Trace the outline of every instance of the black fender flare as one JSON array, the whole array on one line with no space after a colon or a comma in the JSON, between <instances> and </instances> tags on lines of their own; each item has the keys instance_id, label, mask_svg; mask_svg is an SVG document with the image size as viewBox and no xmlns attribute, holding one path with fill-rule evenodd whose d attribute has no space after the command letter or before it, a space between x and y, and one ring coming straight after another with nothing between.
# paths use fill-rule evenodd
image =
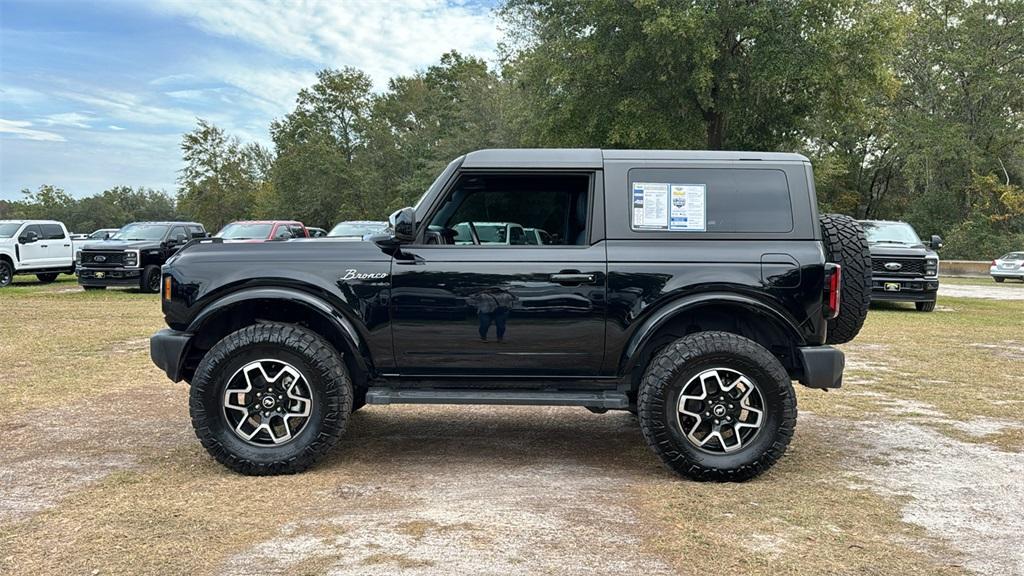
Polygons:
<instances>
[{"instance_id":1,"label":"black fender flare","mask_svg":"<svg viewBox=\"0 0 1024 576\"><path fill-rule=\"evenodd\" d=\"M796 323L784 313L773 306L753 297L742 294L726 292L705 292L675 298L662 304L648 316L632 334L623 351L619 363L621 375L634 368L640 357L640 353L660 328L680 314L695 310L705 306L723 304L746 309L768 319L789 334L798 346L804 345L805 341Z\"/></svg>"},{"instance_id":2,"label":"black fender flare","mask_svg":"<svg viewBox=\"0 0 1024 576\"><path fill-rule=\"evenodd\" d=\"M367 360L369 353L359 333L352 322L338 310L320 297L298 289L273 287L255 287L241 289L220 297L206 305L191 322L185 332L196 334L200 332L204 324L228 308L241 303L255 301L284 301L301 306L322 317L340 334L352 352L352 356L360 370L366 372L370 369Z\"/></svg>"}]
</instances>

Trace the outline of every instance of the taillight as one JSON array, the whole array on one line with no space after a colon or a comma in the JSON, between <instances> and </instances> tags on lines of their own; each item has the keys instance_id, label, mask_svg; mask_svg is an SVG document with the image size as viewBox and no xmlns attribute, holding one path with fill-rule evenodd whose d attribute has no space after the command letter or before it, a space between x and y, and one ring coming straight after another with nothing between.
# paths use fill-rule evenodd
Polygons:
<instances>
[{"instance_id":1,"label":"taillight","mask_svg":"<svg viewBox=\"0 0 1024 576\"><path fill-rule=\"evenodd\" d=\"M839 314L841 302L841 265L833 263L827 263L825 267L826 280L825 284L826 288L825 298L826 318L830 320L836 318Z\"/></svg>"},{"instance_id":2,"label":"taillight","mask_svg":"<svg viewBox=\"0 0 1024 576\"><path fill-rule=\"evenodd\" d=\"M997 265L997 264L996 260L992 260L991 264L989 265L993 267Z\"/></svg>"}]
</instances>

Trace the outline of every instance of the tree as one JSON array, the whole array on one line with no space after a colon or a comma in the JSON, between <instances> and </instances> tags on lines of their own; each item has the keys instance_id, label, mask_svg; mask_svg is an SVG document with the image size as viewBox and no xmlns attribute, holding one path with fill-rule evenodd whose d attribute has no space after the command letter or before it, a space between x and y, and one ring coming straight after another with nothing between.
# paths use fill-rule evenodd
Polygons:
<instances>
[{"instance_id":1,"label":"tree","mask_svg":"<svg viewBox=\"0 0 1024 576\"><path fill-rule=\"evenodd\" d=\"M583 3L566 0L510 0L501 11L513 30L520 30L504 48L505 73L514 82L519 106L516 119L530 142L547 145L733 149L776 149L801 143L808 120L825 110L841 113L847 102L874 91L885 74L884 57L894 35L897 12L895 1L866 2L853 0L784 0L769 2L737 0L683 2L598 0Z\"/></svg>"},{"instance_id":2,"label":"tree","mask_svg":"<svg viewBox=\"0 0 1024 576\"><path fill-rule=\"evenodd\" d=\"M299 92L295 110L271 125L271 134L278 154L272 170L274 204L280 209L286 207L291 215L309 225L330 226L335 219L363 218L379 213L381 191L364 188L365 174L358 160L364 146L365 131L371 104L371 82L367 74L352 68L339 70L324 70L318 73L318 83Z\"/></svg>"},{"instance_id":3,"label":"tree","mask_svg":"<svg viewBox=\"0 0 1024 576\"><path fill-rule=\"evenodd\" d=\"M183 136L181 147L185 164L179 179L178 206L182 213L203 223L211 229L217 229L233 220L253 217L259 209L257 199L265 195L273 160L270 152L258 144L243 144L235 137L229 136L221 129L203 120L199 120L197 128Z\"/></svg>"}]
</instances>

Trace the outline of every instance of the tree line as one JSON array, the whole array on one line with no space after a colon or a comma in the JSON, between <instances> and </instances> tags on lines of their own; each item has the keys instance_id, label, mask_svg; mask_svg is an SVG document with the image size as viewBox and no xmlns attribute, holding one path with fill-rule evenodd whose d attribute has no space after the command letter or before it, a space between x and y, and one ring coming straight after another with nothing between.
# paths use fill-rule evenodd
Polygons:
<instances>
[{"instance_id":1,"label":"tree line","mask_svg":"<svg viewBox=\"0 0 1024 576\"><path fill-rule=\"evenodd\" d=\"M505 146L770 150L803 152L813 160L820 208L865 218L906 219L923 235L944 235L947 258L989 258L1024 245L1024 0L778 0L774 2L633 0L508 0L497 10L507 32L495 64L452 51L423 71L391 79L384 90L374 92L370 77L356 68L322 69L315 84L299 92L294 110L269 125L272 148L244 142L202 119L182 140L183 167L174 204L161 192L126 189L147 202L130 204L122 187L99 194L103 206L148 206L200 220L213 230L236 218L295 218L324 228L344 219L384 219L392 210L414 203L449 160L473 149ZM14 208L64 202L45 186Z\"/></svg>"}]
</instances>

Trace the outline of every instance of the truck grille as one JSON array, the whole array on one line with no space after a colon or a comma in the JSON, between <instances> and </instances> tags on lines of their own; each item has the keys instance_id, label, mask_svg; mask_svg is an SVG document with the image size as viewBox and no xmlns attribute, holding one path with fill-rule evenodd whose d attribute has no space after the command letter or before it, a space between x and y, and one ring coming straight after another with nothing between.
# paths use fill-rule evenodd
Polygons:
<instances>
[{"instance_id":1,"label":"truck grille","mask_svg":"<svg viewBox=\"0 0 1024 576\"><path fill-rule=\"evenodd\" d=\"M923 276L925 273L925 260L922 258L894 258L876 257L872 259L872 272L880 275L901 276ZM900 270L889 270L885 266L890 263L896 263L901 265Z\"/></svg>"},{"instance_id":2,"label":"truck grille","mask_svg":"<svg viewBox=\"0 0 1024 576\"><path fill-rule=\"evenodd\" d=\"M124 252L120 251L106 251L84 250L82 253L82 266L86 265L92 267L114 267L122 265L124 257Z\"/></svg>"}]
</instances>

